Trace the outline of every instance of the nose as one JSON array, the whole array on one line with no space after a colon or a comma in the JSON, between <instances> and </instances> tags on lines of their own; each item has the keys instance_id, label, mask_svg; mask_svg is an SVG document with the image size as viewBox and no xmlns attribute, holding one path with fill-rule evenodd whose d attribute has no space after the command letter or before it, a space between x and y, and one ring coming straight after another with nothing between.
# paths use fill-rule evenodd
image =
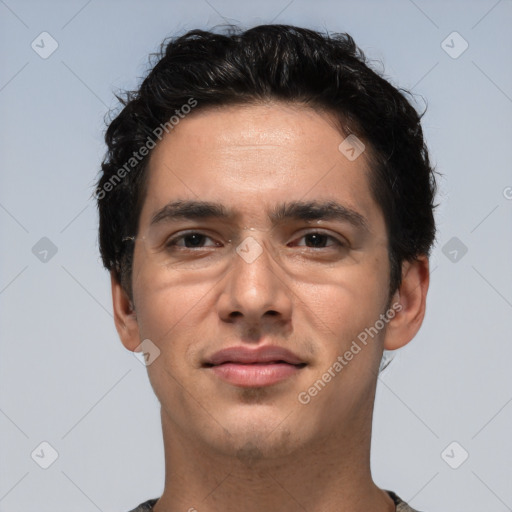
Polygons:
<instances>
[{"instance_id":1,"label":"nose","mask_svg":"<svg viewBox=\"0 0 512 512\"><path fill-rule=\"evenodd\" d=\"M287 281L285 273L279 263L272 257L272 253L262 241L258 241L252 237L247 237L237 248L233 258L233 263L222 283L223 288L217 303L219 318L228 323L238 323L243 327L258 331L270 326L284 328L291 326L292 302L293 294Z\"/></svg>"}]
</instances>

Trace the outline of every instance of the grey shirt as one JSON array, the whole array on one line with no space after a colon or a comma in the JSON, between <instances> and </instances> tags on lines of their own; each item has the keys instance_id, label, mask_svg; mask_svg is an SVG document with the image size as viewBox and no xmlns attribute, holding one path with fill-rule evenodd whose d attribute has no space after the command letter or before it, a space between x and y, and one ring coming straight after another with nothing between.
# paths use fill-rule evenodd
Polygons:
<instances>
[{"instance_id":1,"label":"grey shirt","mask_svg":"<svg viewBox=\"0 0 512 512\"><path fill-rule=\"evenodd\" d=\"M395 512L421 512L412 508L406 503L397 496L394 492L386 490L386 491L390 496L393 500L396 506ZM153 512L153 505L155 505L159 498L154 498L156 499L151 499L141 504L130 512Z\"/></svg>"}]
</instances>

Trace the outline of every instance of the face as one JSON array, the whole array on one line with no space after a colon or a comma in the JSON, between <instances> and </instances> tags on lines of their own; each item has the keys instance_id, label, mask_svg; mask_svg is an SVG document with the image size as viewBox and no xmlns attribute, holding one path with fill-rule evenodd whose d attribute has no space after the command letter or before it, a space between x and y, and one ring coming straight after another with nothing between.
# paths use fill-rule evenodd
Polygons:
<instances>
[{"instance_id":1,"label":"face","mask_svg":"<svg viewBox=\"0 0 512 512\"><path fill-rule=\"evenodd\" d=\"M195 112L182 120L154 150L149 161L147 191L135 244L132 281L134 313L122 320L133 325L120 335L131 351L143 340L151 340L149 353L159 354L147 367L151 384L162 405L163 417L181 436L230 456L249 450L267 458L292 453L329 436L343 436L359 428L373 406L374 390L386 332L397 322L398 310L385 318L390 274L384 216L370 194L366 153L353 160L338 148L345 138L328 115L302 106L275 104L224 107Z\"/></svg>"}]
</instances>

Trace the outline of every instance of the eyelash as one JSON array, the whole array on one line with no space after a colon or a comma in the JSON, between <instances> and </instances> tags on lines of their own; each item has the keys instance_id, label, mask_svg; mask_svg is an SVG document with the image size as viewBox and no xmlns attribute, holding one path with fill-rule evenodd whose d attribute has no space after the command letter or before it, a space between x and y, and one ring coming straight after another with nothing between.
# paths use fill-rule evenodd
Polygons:
<instances>
[{"instance_id":1,"label":"eyelash","mask_svg":"<svg viewBox=\"0 0 512 512\"><path fill-rule=\"evenodd\" d=\"M178 246L177 242L193 235L199 235L206 238L213 239L211 237L205 234L198 231L189 231L173 237L167 240L165 244L165 249L172 250L178 247L180 248L178 250L190 251L194 251L194 249L204 249L211 248L216 246L200 247L194 248L188 247ZM347 248L348 244L343 242L332 235L330 235L321 231L314 231L303 234L299 239L299 240L305 237L313 235L319 235L325 237L334 241L336 245L342 248ZM333 246L322 247L318 248L312 247L300 246L309 249L316 250L323 249L327 249Z\"/></svg>"}]
</instances>

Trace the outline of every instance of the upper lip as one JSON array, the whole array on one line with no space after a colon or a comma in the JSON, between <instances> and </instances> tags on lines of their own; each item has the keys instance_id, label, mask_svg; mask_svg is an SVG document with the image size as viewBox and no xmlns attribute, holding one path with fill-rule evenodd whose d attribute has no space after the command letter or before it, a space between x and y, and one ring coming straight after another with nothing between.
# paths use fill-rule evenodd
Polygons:
<instances>
[{"instance_id":1,"label":"upper lip","mask_svg":"<svg viewBox=\"0 0 512 512\"><path fill-rule=\"evenodd\" d=\"M269 363L283 362L294 365L307 364L291 351L278 346L263 346L251 349L243 346L236 346L224 349L217 352L207 359L205 363L206 366L214 366L229 362L242 364Z\"/></svg>"}]
</instances>

